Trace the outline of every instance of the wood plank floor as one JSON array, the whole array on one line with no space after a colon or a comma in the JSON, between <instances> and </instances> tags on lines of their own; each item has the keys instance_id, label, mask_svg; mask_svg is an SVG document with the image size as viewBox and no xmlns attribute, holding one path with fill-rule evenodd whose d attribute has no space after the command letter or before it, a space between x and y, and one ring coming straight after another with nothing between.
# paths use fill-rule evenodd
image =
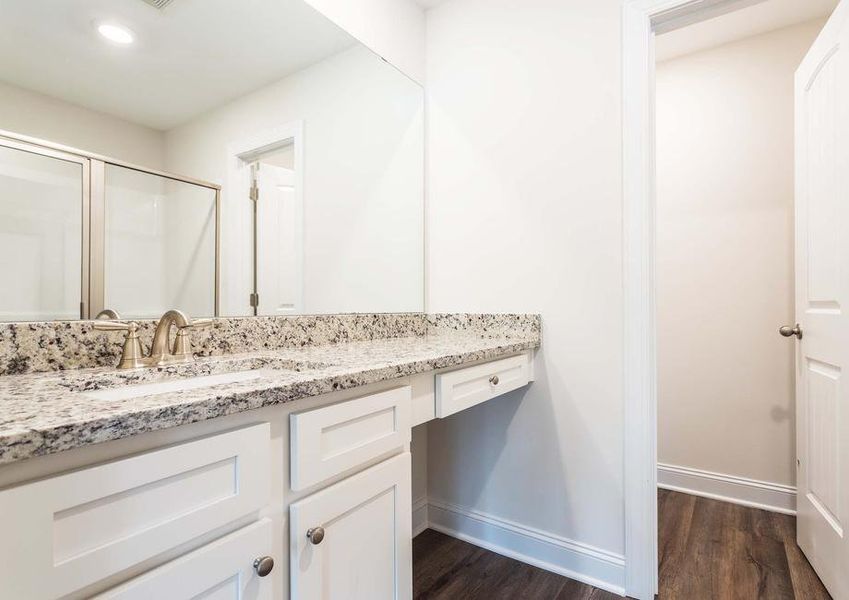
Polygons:
<instances>
[{"instance_id":1,"label":"wood plank floor","mask_svg":"<svg viewBox=\"0 0 849 600\"><path fill-rule=\"evenodd\" d=\"M474 600L478 599L529 600L541 599L560 600L615 600L620 596L582 584L561 576L497 554L432 530L427 530L415 538L413 544L414 596L417 600Z\"/></svg>"},{"instance_id":2,"label":"wood plank floor","mask_svg":"<svg viewBox=\"0 0 849 600\"><path fill-rule=\"evenodd\" d=\"M831 599L795 542L795 518L783 515L669 491L659 490L659 520L660 600L827 600ZM559 600L612 600L618 596L494 553L428 529L414 539L414 598L419 599L447 600L522 599Z\"/></svg>"},{"instance_id":3,"label":"wood plank floor","mask_svg":"<svg viewBox=\"0 0 849 600\"><path fill-rule=\"evenodd\" d=\"M795 517L659 489L658 502L659 524L659 600L684 598L688 599L769 600L830 600L829 596L796 543Z\"/></svg>"}]
</instances>

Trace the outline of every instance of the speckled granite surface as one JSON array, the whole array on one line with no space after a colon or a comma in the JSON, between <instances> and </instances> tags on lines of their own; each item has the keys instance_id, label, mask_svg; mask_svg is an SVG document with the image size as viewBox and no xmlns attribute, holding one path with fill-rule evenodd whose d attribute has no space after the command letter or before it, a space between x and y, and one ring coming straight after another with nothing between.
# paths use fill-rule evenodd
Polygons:
<instances>
[{"instance_id":1,"label":"speckled granite surface","mask_svg":"<svg viewBox=\"0 0 849 600\"><path fill-rule=\"evenodd\" d=\"M428 371L509 355L540 346L539 316L481 315L422 315L420 323L410 325L413 335L378 336L364 326L361 334L366 340L316 343L316 339L339 340L336 335L307 331L290 339L308 340L296 346L280 347L278 339L259 343L277 348L240 354L216 354L186 365L119 372L110 367L0 376L0 464L195 422ZM190 390L164 393L123 400L109 400L88 394L92 391L132 384L259 369L255 379ZM238 340L227 347L243 347L250 342Z\"/></svg>"},{"instance_id":2,"label":"speckled granite surface","mask_svg":"<svg viewBox=\"0 0 849 600\"><path fill-rule=\"evenodd\" d=\"M426 316L420 313L352 314L273 317L237 317L216 319L214 327L196 330L191 333L193 351L198 356L211 356L356 341L425 335L427 328ZM122 332L106 332L94 330L92 321L58 321L56 322L0 323L0 375L31 373L116 365L120 356L124 337ZM139 331L145 348L149 347L156 321L139 321L141 327Z\"/></svg>"},{"instance_id":3,"label":"speckled granite surface","mask_svg":"<svg viewBox=\"0 0 849 600\"><path fill-rule=\"evenodd\" d=\"M514 337L523 338L532 337L541 338L541 319L539 314L475 313L434 313L425 315L427 322L428 331L436 333L447 330L467 332L483 336L500 337Z\"/></svg>"}]
</instances>

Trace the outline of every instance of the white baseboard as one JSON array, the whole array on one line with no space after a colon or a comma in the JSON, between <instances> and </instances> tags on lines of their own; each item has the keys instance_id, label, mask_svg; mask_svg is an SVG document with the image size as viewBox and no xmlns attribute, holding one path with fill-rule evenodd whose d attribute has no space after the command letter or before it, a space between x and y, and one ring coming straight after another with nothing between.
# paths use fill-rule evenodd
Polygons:
<instances>
[{"instance_id":1,"label":"white baseboard","mask_svg":"<svg viewBox=\"0 0 849 600\"><path fill-rule=\"evenodd\" d=\"M428 526L433 529L502 555L620 595L624 596L625 564L623 555L616 554L546 532L460 506L429 498L427 510Z\"/></svg>"},{"instance_id":2,"label":"white baseboard","mask_svg":"<svg viewBox=\"0 0 849 600\"><path fill-rule=\"evenodd\" d=\"M428 500L426 496L413 502L412 507L412 536L415 537L424 531L428 528Z\"/></svg>"},{"instance_id":3,"label":"white baseboard","mask_svg":"<svg viewBox=\"0 0 849 600\"><path fill-rule=\"evenodd\" d=\"M769 511L792 515L796 515L796 487L766 482L679 466L658 463L657 471L658 487Z\"/></svg>"}]
</instances>

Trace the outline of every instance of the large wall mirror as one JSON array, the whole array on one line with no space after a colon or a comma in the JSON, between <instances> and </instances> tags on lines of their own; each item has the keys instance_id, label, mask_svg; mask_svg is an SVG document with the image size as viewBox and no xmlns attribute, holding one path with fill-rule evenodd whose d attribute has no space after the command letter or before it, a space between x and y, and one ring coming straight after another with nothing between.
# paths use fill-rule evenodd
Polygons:
<instances>
[{"instance_id":1,"label":"large wall mirror","mask_svg":"<svg viewBox=\"0 0 849 600\"><path fill-rule=\"evenodd\" d=\"M423 91L420 87L301 0L0 0L0 291L0 322L90 318L111 310L124 318L156 318L169 308L182 309L193 317L361 312L423 311Z\"/></svg>"}]
</instances>

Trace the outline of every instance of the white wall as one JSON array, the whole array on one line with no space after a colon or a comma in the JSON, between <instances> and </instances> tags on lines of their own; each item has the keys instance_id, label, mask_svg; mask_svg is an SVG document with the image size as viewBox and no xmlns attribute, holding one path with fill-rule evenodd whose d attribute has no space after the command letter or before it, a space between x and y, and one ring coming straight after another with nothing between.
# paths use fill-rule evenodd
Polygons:
<instances>
[{"instance_id":1,"label":"white wall","mask_svg":"<svg viewBox=\"0 0 849 600\"><path fill-rule=\"evenodd\" d=\"M770 32L658 64L657 72L657 133L658 425L658 461L662 463L787 485L795 485L794 343L777 335L778 326L793 323L794 71L822 27L822 20Z\"/></svg>"},{"instance_id":2,"label":"white wall","mask_svg":"<svg viewBox=\"0 0 849 600\"><path fill-rule=\"evenodd\" d=\"M162 168L164 164L164 136L163 132L82 107L51 97L0 82L0 129L33 137L104 155L151 168Z\"/></svg>"},{"instance_id":3,"label":"white wall","mask_svg":"<svg viewBox=\"0 0 849 600\"><path fill-rule=\"evenodd\" d=\"M221 183L228 164L227 151L236 142L302 119L305 133L304 200L304 310L308 313L421 311L423 302L423 98L422 89L359 45L167 132L168 169ZM222 189L222 251L229 256L239 249L250 251L250 242L229 224L247 219L251 209L244 190ZM244 284L244 278L222 263L223 289ZM243 307L223 306L223 314L244 314ZM250 289L246 287L236 295L247 300Z\"/></svg>"},{"instance_id":4,"label":"white wall","mask_svg":"<svg viewBox=\"0 0 849 600\"><path fill-rule=\"evenodd\" d=\"M620 0L453 0L428 12L427 33L429 311L539 311L543 318L543 344L532 386L428 426L428 495L545 533L565 547L574 541L604 550L615 573L608 582L620 586L622 570L614 568L623 550L622 258Z\"/></svg>"},{"instance_id":5,"label":"white wall","mask_svg":"<svg viewBox=\"0 0 849 600\"><path fill-rule=\"evenodd\" d=\"M413 0L307 0L305 1L357 39L417 82L423 83L425 70L425 19L423 9Z\"/></svg>"}]
</instances>

